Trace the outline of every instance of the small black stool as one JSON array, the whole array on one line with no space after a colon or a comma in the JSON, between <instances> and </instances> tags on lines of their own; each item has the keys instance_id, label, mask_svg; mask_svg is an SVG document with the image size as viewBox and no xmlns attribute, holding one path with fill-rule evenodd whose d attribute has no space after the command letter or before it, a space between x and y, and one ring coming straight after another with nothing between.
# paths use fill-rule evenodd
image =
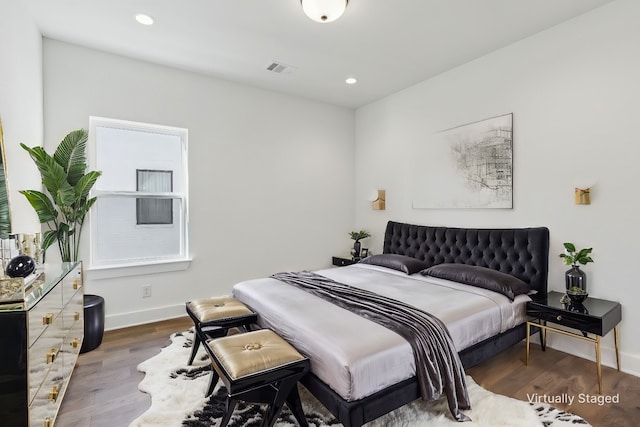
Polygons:
<instances>
[{"instance_id":1,"label":"small black stool","mask_svg":"<svg viewBox=\"0 0 640 427\"><path fill-rule=\"evenodd\" d=\"M92 350L96 348L101 344L104 332L105 315L104 302L104 298L100 296L87 294L84 297L84 338L80 353L84 353Z\"/></svg>"},{"instance_id":2,"label":"small black stool","mask_svg":"<svg viewBox=\"0 0 640 427\"><path fill-rule=\"evenodd\" d=\"M285 401L301 427L309 427L303 411L297 386L298 380L308 372L310 365L309 359L300 354L295 348L269 328L215 339L206 342L205 347L211 359L213 368L210 382L206 395L210 395L220 378L228 390L224 414L219 427L226 427L238 401L240 400L259 403L268 403L261 426L266 427L273 427Z\"/></svg>"},{"instance_id":3,"label":"small black stool","mask_svg":"<svg viewBox=\"0 0 640 427\"><path fill-rule=\"evenodd\" d=\"M201 342L205 342L210 338L216 338L226 336L230 328L240 327L248 331L248 326L257 321L257 315L245 305L233 297L226 296L222 296L191 301L186 303L186 311L193 321L195 328L195 335L194 342L188 364L191 365L195 357Z\"/></svg>"}]
</instances>

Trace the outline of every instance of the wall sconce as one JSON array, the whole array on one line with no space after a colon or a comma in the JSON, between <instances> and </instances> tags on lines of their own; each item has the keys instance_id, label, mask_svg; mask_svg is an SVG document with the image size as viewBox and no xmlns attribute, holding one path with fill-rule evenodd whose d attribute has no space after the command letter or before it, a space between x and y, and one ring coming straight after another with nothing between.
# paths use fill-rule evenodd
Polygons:
<instances>
[{"instance_id":1,"label":"wall sconce","mask_svg":"<svg viewBox=\"0 0 640 427\"><path fill-rule=\"evenodd\" d=\"M582 189L576 187L575 189L574 196L575 204L582 205L589 205L590 203L590 188Z\"/></svg>"},{"instance_id":2,"label":"wall sconce","mask_svg":"<svg viewBox=\"0 0 640 427\"><path fill-rule=\"evenodd\" d=\"M385 190L377 190L377 198L375 198L372 202L372 209L375 210L385 210L386 194Z\"/></svg>"}]
</instances>

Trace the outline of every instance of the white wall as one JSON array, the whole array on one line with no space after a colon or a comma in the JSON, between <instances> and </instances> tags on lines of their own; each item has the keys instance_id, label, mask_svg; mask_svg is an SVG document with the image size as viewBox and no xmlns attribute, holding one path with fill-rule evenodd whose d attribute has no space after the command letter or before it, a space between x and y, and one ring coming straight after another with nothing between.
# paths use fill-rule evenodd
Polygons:
<instances>
[{"instance_id":1,"label":"white wall","mask_svg":"<svg viewBox=\"0 0 640 427\"><path fill-rule=\"evenodd\" d=\"M42 145L43 120L42 73L42 39L39 32L28 12L26 5L22 2L0 0L0 118L2 122L7 164L7 171L12 218L12 232L17 233L29 233L41 231L36 214L27 202L25 197L17 192L23 189L36 189L41 186L38 172L28 155L18 144L23 143L29 146Z\"/></svg>"},{"instance_id":2,"label":"white wall","mask_svg":"<svg viewBox=\"0 0 640 427\"><path fill-rule=\"evenodd\" d=\"M557 256L563 250L562 242L571 241L582 247L593 247L595 263L587 265L589 291L592 296L620 301L624 307L621 332L622 370L640 374L640 341L636 330L640 317L635 302L640 296L636 271L639 203L633 189L640 180L640 145L636 128L640 114L640 57L637 52L640 41L640 1L620 0L500 50L360 109L356 111L356 196L366 195L370 188L386 189L387 207L386 211L372 211L368 202L361 196L356 205L356 226L376 231L369 244L376 252L381 250L384 225L388 219L431 225L490 227L548 226L551 234L549 289L562 290L565 267ZM510 112L514 113L514 206L512 210L420 210L411 208L411 154L417 147L430 144L436 131ZM554 347L593 359L593 347L581 341L555 335L550 340ZM573 203L573 189L582 180L593 180L590 206L578 206ZM614 366L612 335L603 339L604 363ZM424 158L424 169L438 159ZM447 186L446 182L434 180L433 185Z\"/></svg>"},{"instance_id":3,"label":"white wall","mask_svg":"<svg viewBox=\"0 0 640 427\"><path fill-rule=\"evenodd\" d=\"M86 292L102 295L106 299L107 329L184 314L184 302L190 299L228 293L237 281L264 276L278 271L325 267L330 264L331 256L350 244L348 233L353 223L354 111L262 90L45 39L44 46L45 146L50 150L72 129L87 127L89 115L189 128L190 248L193 261L189 269L183 272L141 275L111 279L96 279L97 275L88 270ZM142 285L152 284L152 298L142 298Z\"/></svg>"},{"instance_id":4,"label":"white wall","mask_svg":"<svg viewBox=\"0 0 640 427\"><path fill-rule=\"evenodd\" d=\"M564 240L594 247L596 263L588 265L590 295L623 302L621 333L623 371L640 373L640 345L633 328L640 320L632 302L640 296L634 281L635 219L639 205L631 190L640 177L636 164L640 151L634 126L639 114L640 60L638 56L640 5L632 0L618 1L356 111L354 132L352 111L118 57L54 41L45 41L45 139L50 149L71 129L88 126L88 115L93 115L187 127L190 132L191 186L191 249L195 261L187 272L98 280L87 273L87 292L106 296L108 329L182 314L185 299L228 292L234 281L265 275L277 270L321 267L350 244L345 232L363 227L374 233L366 245L380 252L384 224L390 219L424 224L481 227L548 225L551 231L550 287L561 291L564 267L556 257ZM415 210L411 208L410 180L411 148L428 142L435 131L508 112L514 112L514 210ZM18 144L39 145L42 141L42 40L21 2L0 1L0 106L9 166L14 232L35 231L36 216L17 190L39 186L37 171ZM585 178L595 180L590 207L573 205L573 187ZM552 337L554 347L592 358L592 348L564 337ZM387 189L387 211L372 211L366 199L373 188ZM604 339L605 364L613 365L611 336ZM153 284L153 297L142 300L141 285Z\"/></svg>"}]
</instances>

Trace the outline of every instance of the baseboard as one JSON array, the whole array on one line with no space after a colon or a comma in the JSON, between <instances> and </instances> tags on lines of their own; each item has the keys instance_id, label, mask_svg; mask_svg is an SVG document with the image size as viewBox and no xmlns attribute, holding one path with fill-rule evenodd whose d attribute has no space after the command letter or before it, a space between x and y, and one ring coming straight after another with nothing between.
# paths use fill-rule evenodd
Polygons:
<instances>
[{"instance_id":1,"label":"baseboard","mask_svg":"<svg viewBox=\"0 0 640 427\"><path fill-rule=\"evenodd\" d=\"M105 316L105 330L112 330L161 321L186 316L185 307L184 303L175 305L160 307L147 310L109 315Z\"/></svg>"},{"instance_id":2,"label":"baseboard","mask_svg":"<svg viewBox=\"0 0 640 427\"><path fill-rule=\"evenodd\" d=\"M557 350L577 356L595 362L595 346L591 343L576 339L572 339L554 334L548 332L548 346ZM640 355L626 352L620 350L620 371L636 376L640 376ZM607 337L603 340L612 341L601 344L601 355L602 365L616 369L615 349L613 346L613 339Z\"/></svg>"}]
</instances>

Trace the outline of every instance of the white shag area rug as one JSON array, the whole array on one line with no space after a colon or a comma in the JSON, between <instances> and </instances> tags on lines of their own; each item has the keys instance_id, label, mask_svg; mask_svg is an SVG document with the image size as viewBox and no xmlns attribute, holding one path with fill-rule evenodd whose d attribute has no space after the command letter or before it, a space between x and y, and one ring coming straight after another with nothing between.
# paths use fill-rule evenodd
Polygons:
<instances>
[{"instance_id":1,"label":"white shag area rug","mask_svg":"<svg viewBox=\"0 0 640 427\"><path fill-rule=\"evenodd\" d=\"M141 391L150 394L152 402L148 410L131 423L129 427L193 427L218 426L223 413L226 390L220 381L211 397L205 399L204 394L209 382L210 364L205 352L201 347L192 366L186 365L192 346L193 330L172 334L171 344L161 350L159 354L141 363L137 369L147 375L139 385ZM532 427L545 426L560 427L572 425L590 426L582 418L555 408L547 404L531 404L487 391L475 383L471 377L467 376L468 389L473 409L465 412L473 421L460 424L451 417L445 398L434 402L418 400L367 424L366 427L511 427ZM300 392L306 417L311 427L341 426L334 418L304 387L300 386ZM259 426L264 408L258 405L239 403L229 423L230 427ZM298 426L285 404L276 426L281 427Z\"/></svg>"}]
</instances>

